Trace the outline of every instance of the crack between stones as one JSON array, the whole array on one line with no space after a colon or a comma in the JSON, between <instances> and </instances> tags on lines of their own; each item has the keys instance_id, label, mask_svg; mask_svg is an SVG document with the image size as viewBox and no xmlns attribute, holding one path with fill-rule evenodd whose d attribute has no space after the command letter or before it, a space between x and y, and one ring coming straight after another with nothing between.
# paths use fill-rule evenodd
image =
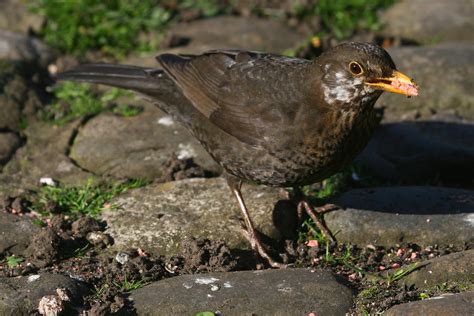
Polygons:
<instances>
[{"instance_id":1,"label":"crack between stones","mask_svg":"<svg viewBox=\"0 0 474 316\"><path fill-rule=\"evenodd\" d=\"M0 134L3 133L11 133L17 136L20 140L19 144L13 148L13 149L9 155L4 159L0 162L0 174L3 170L4 166L8 164L12 159L15 156L16 152L27 144L27 137L25 137L22 133L12 129L8 128L0 128Z\"/></svg>"},{"instance_id":2,"label":"crack between stones","mask_svg":"<svg viewBox=\"0 0 474 316\"><path fill-rule=\"evenodd\" d=\"M76 161L71 157L70 156L71 150L80 131L91 119L95 117L95 115L91 115L93 116L86 116L82 118L81 119L79 125L73 129L69 138L66 149L65 148L64 154L71 163L76 167L82 171L91 174L95 176L100 176L94 172L83 167Z\"/></svg>"}]
</instances>

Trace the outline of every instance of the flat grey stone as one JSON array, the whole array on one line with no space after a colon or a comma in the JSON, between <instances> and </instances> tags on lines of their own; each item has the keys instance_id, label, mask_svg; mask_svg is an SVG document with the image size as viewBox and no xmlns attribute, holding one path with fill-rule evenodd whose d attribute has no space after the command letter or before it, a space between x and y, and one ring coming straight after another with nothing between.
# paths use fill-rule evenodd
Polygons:
<instances>
[{"instance_id":1,"label":"flat grey stone","mask_svg":"<svg viewBox=\"0 0 474 316\"><path fill-rule=\"evenodd\" d=\"M28 219L1 211L0 212L0 254L6 252L20 256L21 256L30 243L33 236L37 234L41 229L37 226L36 226Z\"/></svg>"},{"instance_id":2,"label":"flat grey stone","mask_svg":"<svg viewBox=\"0 0 474 316\"><path fill-rule=\"evenodd\" d=\"M153 283L131 293L131 298L139 315L194 315L198 312L209 311L219 311L224 315L307 315L313 311L318 315L345 315L352 306L353 292L336 277L328 271L313 271L306 269L284 269L282 270L247 271L236 272L186 275L167 279Z\"/></svg>"},{"instance_id":3,"label":"flat grey stone","mask_svg":"<svg viewBox=\"0 0 474 316\"><path fill-rule=\"evenodd\" d=\"M453 1L435 0L405 0L398 1L391 7L382 13L380 17L381 23L385 26L383 30L384 34L394 36L399 36L417 41L426 44L430 44L434 42L458 40L474 40L474 22L472 18L474 13L474 3L470 0L457 0Z\"/></svg>"},{"instance_id":4,"label":"flat grey stone","mask_svg":"<svg viewBox=\"0 0 474 316\"><path fill-rule=\"evenodd\" d=\"M472 315L474 310L474 292L463 292L465 293L451 294L446 294L441 296L435 297L420 301L412 302L394 306L383 314L387 316L432 316L436 315L449 316Z\"/></svg>"},{"instance_id":5,"label":"flat grey stone","mask_svg":"<svg viewBox=\"0 0 474 316\"><path fill-rule=\"evenodd\" d=\"M358 164L366 168L379 177L397 183L411 184L442 183L453 183L457 185L463 184L469 187L474 186L474 169L472 165L474 158L474 124L461 121L448 121L442 122L433 120L429 121L386 123L380 125L368 145L356 160Z\"/></svg>"},{"instance_id":6,"label":"flat grey stone","mask_svg":"<svg viewBox=\"0 0 474 316\"><path fill-rule=\"evenodd\" d=\"M53 61L55 53L44 43L40 40L36 38L19 33L12 32L0 29L0 59L7 59L19 61L33 62L45 67L51 62Z\"/></svg>"},{"instance_id":7,"label":"flat grey stone","mask_svg":"<svg viewBox=\"0 0 474 316\"><path fill-rule=\"evenodd\" d=\"M232 16L222 16L212 18L199 20L186 23L180 23L172 27L168 31L168 36L173 36L185 39L188 41L187 45L181 46L174 48L165 49L159 53L180 53L197 54L208 50L217 49L241 49L281 53L288 49L293 49L306 40L306 36L289 27L282 22L269 19L251 18ZM158 67L155 57L156 53L145 55L141 54L128 56L124 63L149 67Z\"/></svg>"},{"instance_id":8,"label":"flat grey stone","mask_svg":"<svg viewBox=\"0 0 474 316\"><path fill-rule=\"evenodd\" d=\"M402 242L416 243L421 246L453 244L460 247L467 243L474 241L473 229L474 225L474 191L439 187L383 187L379 188L352 190L343 194L332 202L343 209L332 211L325 215L325 220L328 227L332 232L337 232L336 238L341 242L349 242L362 246L369 244L389 246Z\"/></svg>"},{"instance_id":9,"label":"flat grey stone","mask_svg":"<svg viewBox=\"0 0 474 316\"><path fill-rule=\"evenodd\" d=\"M0 277L0 315L30 315L36 312L41 298L48 295L57 295L56 289L60 288L64 290L71 301L66 304L77 305L82 304L82 297L87 294L88 289L82 283L64 275L49 273L25 276L10 278Z\"/></svg>"},{"instance_id":10,"label":"flat grey stone","mask_svg":"<svg viewBox=\"0 0 474 316\"><path fill-rule=\"evenodd\" d=\"M446 111L453 112L467 119L474 119L474 72L474 64L471 59L474 54L474 42L460 42L456 43L445 43L434 46L411 46L388 49L390 54L400 70L416 80L420 87L420 95L412 98L406 98L390 93L383 93L376 105L385 107L385 120L394 121L402 119L411 112L416 111L418 116L425 117L431 116L433 111L440 112ZM447 0L446 5L452 5Z\"/></svg>"},{"instance_id":11,"label":"flat grey stone","mask_svg":"<svg viewBox=\"0 0 474 316\"><path fill-rule=\"evenodd\" d=\"M415 285L414 286L419 289L428 289L446 282L462 283L467 284L469 283L474 284L474 249L465 251L454 253L429 260L423 263L424 265L417 269L400 281L409 286Z\"/></svg>"},{"instance_id":12,"label":"flat grey stone","mask_svg":"<svg viewBox=\"0 0 474 316\"><path fill-rule=\"evenodd\" d=\"M21 125L21 121L31 118L35 112L41 105L39 98L34 90L30 87L25 79L26 74L30 76L34 69L31 65L28 67L21 63L0 58L0 129L14 131L18 131Z\"/></svg>"},{"instance_id":13,"label":"flat grey stone","mask_svg":"<svg viewBox=\"0 0 474 316\"><path fill-rule=\"evenodd\" d=\"M168 31L176 36L190 38L189 47L191 49L199 47L201 51L208 49L225 48L256 50L276 53L280 53L287 49L292 48L304 41L305 37L281 22L273 20L232 16L223 16L210 19L204 19L195 21L188 23L179 23Z\"/></svg>"},{"instance_id":14,"label":"flat grey stone","mask_svg":"<svg viewBox=\"0 0 474 316\"><path fill-rule=\"evenodd\" d=\"M25 145L16 150L15 154L5 166L2 172L7 176L15 179L15 183L24 188L38 188L41 177L50 177L65 184L72 185L80 185L86 183L88 179L94 176L93 174L80 168L73 160L68 157L68 153L70 149L70 143L76 133L81 121L75 121L63 126L55 126L51 124L39 121L32 121L23 132L27 141Z\"/></svg>"},{"instance_id":15,"label":"flat grey stone","mask_svg":"<svg viewBox=\"0 0 474 316\"><path fill-rule=\"evenodd\" d=\"M33 29L37 33L39 32L44 22L45 18L44 16L37 14L33 14L27 7L26 3L21 0L0 0L0 29L8 30L17 32L26 33Z\"/></svg>"},{"instance_id":16,"label":"flat grey stone","mask_svg":"<svg viewBox=\"0 0 474 316\"><path fill-rule=\"evenodd\" d=\"M141 114L128 118L106 113L100 115L90 120L80 129L71 149L70 156L79 166L96 174L103 175L109 175L120 178L141 178L153 180L162 176L162 166L168 161L174 152L180 158L193 158L196 163L207 170L218 172L219 167L196 140L182 127L153 106L149 104Z\"/></svg>"},{"instance_id":17,"label":"flat grey stone","mask_svg":"<svg viewBox=\"0 0 474 316\"><path fill-rule=\"evenodd\" d=\"M134 248L139 247L165 255L171 255L179 253L180 243L185 237L204 237L213 240L223 239L230 248L238 248L249 249L249 244L241 233L240 211L237 203L230 191L225 180L221 178L196 178L159 184L153 184L139 189L131 190L113 201L120 209L104 212L103 217L107 222L107 231L114 239L115 243L114 247L121 249ZM279 196L276 190L260 186L243 185L243 196L255 225L259 231L273 238L277 238L281 235L273 223L272 218ZM291 223L285 221L285 226L290 227Z\"/></svg>"}]
</instances>

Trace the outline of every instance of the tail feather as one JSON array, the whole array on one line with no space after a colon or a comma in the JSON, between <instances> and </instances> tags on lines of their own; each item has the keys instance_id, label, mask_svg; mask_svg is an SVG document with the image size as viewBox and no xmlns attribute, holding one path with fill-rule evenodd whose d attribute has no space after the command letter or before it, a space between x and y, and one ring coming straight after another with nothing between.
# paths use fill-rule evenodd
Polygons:
<instances>
[{"instance_id":1,"label":"tail feather","mask_svg":"<svg viewBox=\"0 0 474 316\"><path fill-rule=\"evenodd\" d=\"M144 92L159 88L159 78L163 77L164 72L159 69L155 69L124 65L108 64L83 64L59 74L58 73L57 80L69 80L94 83L102 84Z\"/></svg>"}]
</instances>

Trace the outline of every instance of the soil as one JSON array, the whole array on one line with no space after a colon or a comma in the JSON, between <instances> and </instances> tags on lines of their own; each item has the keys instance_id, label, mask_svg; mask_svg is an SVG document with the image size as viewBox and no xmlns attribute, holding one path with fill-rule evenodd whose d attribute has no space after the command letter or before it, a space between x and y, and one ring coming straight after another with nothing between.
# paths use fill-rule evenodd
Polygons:
<instances>
[{"instance_id":1,"label":"soil","mask_svg":"<svg viewBox=\"0 0 474 316\"><path fill-rule=\"evenodd\" d=\"M184 274L262 269L266 266L250 252L239 252L228 248L224 242L205 239L188 238L183 241L180 256L166 257L153 254L145 249L132 249L117 253L111 253L107 247L113 243L112 237L103 232L107 224L90 217L81 217L75 220L58 214L44 222L46 226L32 240L25 253L26 261L15 267L9 267L4 260L0 265L0 276L11 277L49 272L59 273L71 276L88 284L91 291L84 299L83 309L87 310L92 316L118 312L133 313L133 304L126 298L129 291L145 285L151 282ZM287 240L280 243L277 248L282 255L283 260L296 267L313 267L329 269L348 280L352 286L359 293L353 313L360 313L361 308L371 313L379 312L397 304L420 299L420 291L388 282L385 272L415 263L454 252L473 248L469 244L462 249L434 246L423 249L414 244L402 244L389 248L378 247L370 245L363 249L350 245L342 244L334 246L326 245L320 246L320 242L314 240L305 243ZM458 288L453 285L443 291L458 292ZM20 216L28 216L27 212L15 212ZM4 252L1 257L6 258L9 254Z\"/></svg>"}]
</instances>

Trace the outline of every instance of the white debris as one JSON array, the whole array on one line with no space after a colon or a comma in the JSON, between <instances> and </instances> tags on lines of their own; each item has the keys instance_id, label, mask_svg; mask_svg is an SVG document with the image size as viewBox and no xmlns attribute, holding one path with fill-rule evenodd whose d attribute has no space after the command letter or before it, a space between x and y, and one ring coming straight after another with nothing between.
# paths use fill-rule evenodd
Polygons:
<instances>
[{"instance_id":1,"label":"white debris","mask_svg":"<svg viewBox=\"0 0 474 316\"><path fill-rule=\"evenodd\" d=\"M212 284L210 287L210 290L214 292L219 290L220 288L220 286L216 284Z\"/></svg>"},{"instance_id":2,"label":"white debris","mask_svg":"<svg viewBox=\"0 0 474 316\"><path fill-rule=\"evenodd\" d=\"M118 252L115 258L116 261L123 265L124 264L129 260L129 255L126 253L122 252Z\"/></svg>"},{"instance_id":3,"label":"white debris","mask_svg":"<svg viewBox=\"0 0 474 316\"><path fill-rule=\"evenodd\" d=\"M38 308L38 312L42 315L51 316L57 316L63 311L64 307L63 301L58 297L54 295L49 295L41 298L39 302Z\"/></svg>"},{"instance_id":4,"label":"white debris","mask_svg":"<svg viewBox=\"0 0 474 316\"><path fill-rule=\"evenodd\" d=\"M194 286L192 284L186 283L181 284L187 289L190 289Z\"/></svg>"},{"instance_id":5,"label":"white debris","mask_svg":"<svg viewBox=\"0 0 474 316\"><path fill-rule=\"evenodd\" d=\"M226 282L223 284L224 288L232 288L233 287L231 283L230 282Z\"/></svg>"},{"instance_id":6,"label":"white debris","mask_svg":"<svg viewBox=\"0 0 474 316\"><path fill-rule=\"evenodd\" d=\"M32 275L28 276L27 281L29 282L33 282L39 279L40 277L40 275L36 274L34 275Z\"/></svg>"},{"instance_id":7,"label":"white debris","mask_svg":"<svg viewBox=\"0 0 474 316\"><path fill-rule=\"evenodd\" d=\"M70 299L67 293L67 290L63 288L57 288L56 290L56 294L57 292L59 298L63 301L70 301Z\"/></svg>"},{"instance_id":8,"label":"white debris","mask_svg":"<svg viewBox=\"0 0 474 316\"><path fill-rule=\"evenodd\" d=\"M356 182L361 180L360 176L355 172L352 172L351 175L352 180L356 181Z\"/></svg>"},{"instance_id":9,"label":"white debris","mask_svg":"<svg viewBox=\"0 0 474 316\"><path fill-rule=\"evenodd\" d=\"M174 121L171 116L165 116L161 117L158 121L158 125L159 124L166 126L170 126L174 125Z\"/></svg>"},{"instance_id":10,"label":"white debris","mask_svg":"<svg viewBox=\"0 0 474 316\"><path fill-rule=\"evenodd\" d=\"M470 224L472 226L474 226L474 213L470 213L466 215L465 214L464 220Z\"/></svg>"},{"instance_id":11,"label":"white debris","mask_svg":"<svg viewBox=\"0 0 474 316\"><path fill-rule=\"evenodd\" d=\"M52 178L48 177L42 177L39 182L44 185L51 186L56 186L57 184Z\"/></svg>"},{"instance_id":12,"label":"white debris","mask_svg":"<svg viewBox=\"0 0 474 316\"><path fill-rule=\"evenodd\" d=\"M58 66L55 64L49 64L47 68L50 75L54 75L53 76L57 74L58 72Z\"/></svg>"},{"instance_id":13,"label":"white debris","mask_svg":"<svg viewBox=\"0 0 474 316\"><path fill-rule=\"evenodd\" d=\"M181 144L181 142L178 146L179 150L177 154L177 158L181 160L186 159L188 159L196 156L196 153L194 149L191 144Z\"/></svg>"},{"instance_id":14,"label":"white debris","mask_svg":"<svg viewBox=\"0 0 474 316\"><path fill-rule=\"evenodd\" d=\"M219 281L219 279L212 277L198 277L200 278L196 278L195 283L197 284L201 284L205 285L212 284L218 281Z\"/></svg>"}]
</instances>

